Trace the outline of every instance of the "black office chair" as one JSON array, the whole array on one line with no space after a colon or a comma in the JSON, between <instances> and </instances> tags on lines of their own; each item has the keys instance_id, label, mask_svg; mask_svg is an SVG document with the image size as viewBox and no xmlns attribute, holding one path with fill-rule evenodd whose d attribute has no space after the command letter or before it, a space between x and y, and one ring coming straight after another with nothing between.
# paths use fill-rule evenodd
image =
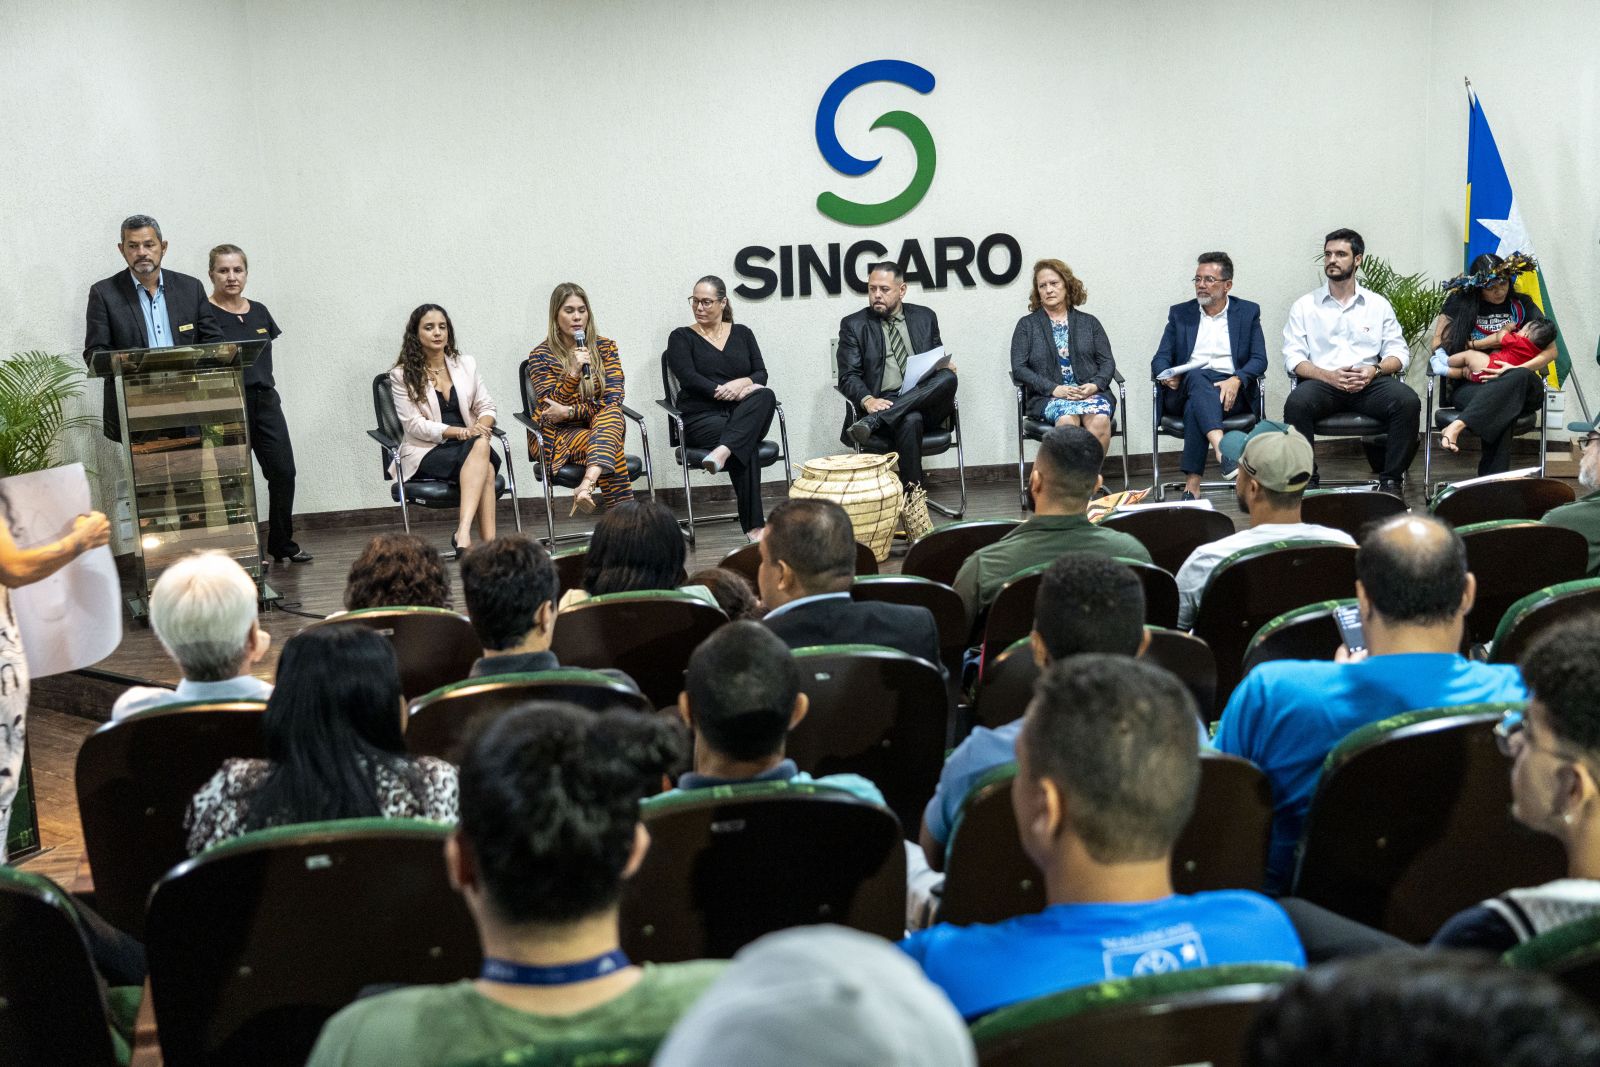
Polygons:
<instances>
[{"instance_id":1,"label":"black office chair","mask_svg":"<svg viewBox=\"0 0 1600 1067\"><path fill-rule=\"evenodd\" d=\"M553 485L574 489L583 481L586 464L569 462L545 477L543 432L533 413L537 402L530 374L531 359L525 359L519 368L519 383L522 408L512 416L532 435L539 458L533 460L534 477L542 484L547 519L548 543L552 548L560 540L587 539L589 532L556 535L554 521ZM653 471L646 423L642 414L625 405L619 405L625 417L638 425L644 456L625 455L630 483L642 476L646 479L648 492L654 500Z\"/></svg>"},{"instance_id":2,"label":"black office chair","mask_svg":"<svg viewBox=\"0 0 1600 1067\"><path fill-rule=\"evenodd\" d=\"M413 504L429 509L458 509L460 505L459 486L454 482L414 478L407 480L401 475L398 454L405 433L394 405L389 374L385 372L374 377L372 385L374 412L378 428L366 431L382 450L384 479L393 482L390 495L400 506L404 530L410 532L408 505ZM504 462L503 474L497 474L495 480L496 499L510 495L515 528L520 533L522 529L520 510L517 504L512 454L505 431L496 425L492 432L502 451Z\"/></svg>"},{"instance_id":3,"label":"black office chair","mask_svg":"<svg viewBox=\"0 0 1600 1067\"><path fill-rule=\"evenodd\" d=\"M1361 439L1363 449L1374 472L1372 477L1351 479L1319 478L1318 485L1322 487L1362 485L1377 488L1380 483L1377 473L1381 455L1387 440L1384 424L1379 420L1357 412L1339 412L1315 421L1312 434L1316 437L1356 437ZM1290 374L1290 393L1300 384L1300 379Z\"/></svg>"},{"instance_id":4,"label":"black office chair","mask_svg":"<svg viewBox=\"0 0 1600 1067\"><path fill-rule=\"evenodd\" d=\"M964 457L960 427L959 400L953 402L952 416L945 423L931 429L926 428L921 438L921 452L924 459L945 453L953 446L956 450L960 498L958 506L953 509L933 498L931 494L926 499L927 506L943 515L958 520L964 517L967 507L967 494ZM846 398L846 408L852 422L862 417L862 412ZM856 452L866 451L858 445Z\"/></svg>"},{"instance_id":5,"label":"black office chair","mask_svg":"<svg viewBox=\"0 0 1600 1067\"><path fill-rule=\"evenodd\" d=\"M1053 423L1026 415L1024 388L1014 384L1013 389L1017 407L1017 432L1018 470L1020 505L1024 512L1031 509L1027 480L1025 445L1027 440L1038 441L1053 427ZM1122 443L1123 490L1128 489L1130 482L1127 429L1126 431L1126 394L1125 381L1120 371L1113 370L1113 378L1117 392L1117 405L1113 416L1112 439L1120 438Z\"/></svg>"},{"instance_id":6,"label":"black office chair","mask_svg":"<svg viewBox=\"0 0 1600 1067\"><path fill-rule=\"evenodd\" d=\"M1160 440L1163 435L1183 439L1185 434L1183 415L1170 415L1163 412L1163 385L1152 381L1152 443L1151 454L1152 474L1156 501L1163 501L1168 488L1182 488L1184 483L1163 483L1161 479L1160 456ZM1264 374L1256 379L1255 403L1252 409L1237 410L1223 418L1223 432L1248 432L1266 417L1266 379ZM1201 489L1233 489L1235 483L1231 480L1201 481Z\"/></svg>"},{"instance_id":7,"label":"black office chair","mask_svg":"<svg viewBox=\"0 0 1600 1067\"><path fill-rule=\"evenodd\" d=\"M1460 411L1452 404L1454 388L1451 379L1443 379L1445 385L1439 386L1440 378L1430 373L1427 378L1425 427L1430 431L1441 430L1460 417ZM1548 427L1544 412L1549 392L1548 385L1541 376L1541 402L1538 411L1520 416L1515 420L1509 432L1519 435L1537 430L1540 436L1538 469L1540 479L1546 475L1548 438ZM1424 452L1424 499L1430 503L1445 483L1434 484L1431 479L1431 461L1433 446L1433 432L1425 435ZM1436 391L1440 389L1439 408L1435 408Z\"/></svg>"},{"instance_id":8,"label":"black office chair","mask_svg":"<svg viewBox=\"0 0 1600 1067\"><path fill-rule=\"evenodd\" d=\"M696 542L695 523L730 521L738 519L736 512L705 516L696 519L690 482L691 468L697 469L713 449L688 447L683 415L678 406L679 385L668 364L666 353L660 355L664 397L656 403L667 413L669 420L669 443L673 448L673 455L682 472L684 497L688 518L679 521L691 546ZM757 448L757 459L763 469L780 461L784 464L786 486L794 481L784 409L780 400L775 407L782 445L764 439Z\"/></svg>"}]
</instances>

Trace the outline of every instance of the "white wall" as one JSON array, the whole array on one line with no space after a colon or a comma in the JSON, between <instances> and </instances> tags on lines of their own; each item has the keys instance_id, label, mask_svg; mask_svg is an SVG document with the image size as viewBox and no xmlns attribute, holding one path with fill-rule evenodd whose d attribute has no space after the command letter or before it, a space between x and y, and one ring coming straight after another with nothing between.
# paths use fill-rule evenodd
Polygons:
<instances>
[{"instance_id":1,"label":"white wall","mask_svg":"<svg viewBox=\"0 0 1600 1067\"><path fill-rule=\"evenodd\" d=\"M6 220L0 350L79 350L86 287L118 268L116 223L135 210L159 217L171 242L168 267L202 275L206 247L232 240L251 254L251 288L286 329L274 355L300 463L299 512L387 504L370 441L369 379L392 362L408 310L426 300L445 304L510 419L518 360L542 337L549 289L568 278L589 288L601 330L621 343L633 406L650 410L658 460L667 463L657 358L697 275L714 271L734 285L733 256L741 246L916 239L1014 233L1026 259L1062 256L1083 278L1129 380L1134 449L1148 448L1147 366L1170 303L1187 298L1194 253L1222 247L1237 261L1236 295L1260 301L1272 354L1290 301L1316 284L1321 234L1347 224L1398 266L1446 277L1459 263L1466 129L1462 73L1470 73L1486 105L1583 379L1596 399L1597 175L1597 13L1585 0L1550 2L1509 22L1546 52L1539 64L1485 43L1483 29L1509 17L1489 2L1229 5L1001 2L982 9L940 0L897 10L845 2L788 5L477 2L172 1L151 5L61 0L9 0L0 10L0 140L8 149L0 212ZM960 365L970 464L1015 459L1006 349L1027 292L1026 273L1013 286L910 295L935 308ZM858 296L736 302L763 343L799 457L836 452L840 406L828 376L828 337ZM848 66L883 57L911 59L938 77L930 96L882 84L852 94L837 122L846 148L886 158L876 173L855 181L833 173L818 153L811 130L821 91ZM867 231L832 223L813 204L825 188L859 201L892 196L908 180L912 154L895 131L866 132L874 116L902 106L931 127L940 160L931 191L908 217ZM1273 359L1273 407L1282 406L1283 375Z\"/></svg>"}]
</instances>

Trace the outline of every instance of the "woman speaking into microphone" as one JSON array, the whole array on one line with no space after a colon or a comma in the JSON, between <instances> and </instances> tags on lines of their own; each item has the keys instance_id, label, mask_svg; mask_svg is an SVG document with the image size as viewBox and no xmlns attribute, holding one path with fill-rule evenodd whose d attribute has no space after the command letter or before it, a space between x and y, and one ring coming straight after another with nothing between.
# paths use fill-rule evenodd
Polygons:
<instances>
[{"instance_id":1,"label":"woman speaking into microphone","mask_svg":"<svg viewBox=\"0 0 1600 1067\"><path fill-rule=\"evenodd\" d=\"M633 497L624 451L625 421L621 406L624 398L624 378L616 343L598 335L587 295L581 286L570 282L557 285L550 298L547 337L529 354L528 371L535 400L534 416L541 425L544 453L541 457L530 434L530 458L543 463L547 473L570 463L585 463L585 476L574 491L571 513L595 511L595 490L599 489L606 510Z\"/></svg>"}]
</instances>

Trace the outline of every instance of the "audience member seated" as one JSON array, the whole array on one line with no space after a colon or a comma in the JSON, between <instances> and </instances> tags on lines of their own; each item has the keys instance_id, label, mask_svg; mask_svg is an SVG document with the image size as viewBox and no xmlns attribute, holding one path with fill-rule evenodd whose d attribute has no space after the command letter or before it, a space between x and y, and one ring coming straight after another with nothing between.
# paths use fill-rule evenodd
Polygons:
<instances>
[{"instance_id":1,"label":"audience member seated","mask_svg":"<svg viewBox=\"0 0 1600 1067\"><path fill-rule=\"evenodd\" d=\"M482 721L471 742L461 772L461 822L445 848L450 877L476 921L485 959L479 979L404 989L358 1001L330 1019L309 1061L310 1067L423 1067L527 1058L559 1062L563 1044L607 1039L648 1041L662 1036L726 966L720 961L634 966L620 950L618 907L624 881L638 869L651 840L639 821L639 802L683 756L681 731L666 719L621 710L597 714L566 704L534 703Z\"/></svg>"},{"instance_id":2,"label":"audience member seated","mask_svg":"<svg viewBox=\"0 0 1600 1067\"><path fill-rule=\"evenodd\" d=\"M807 926L770 934L740 950L724 972L676 1025L653 1062L654 1067L705 1067L709 1065L760 1065L764 1067L975 1067L976 1059L970 1034L948 1001L897 949L877 937L837 926Z\"/></svg>"},{"instance_id":3,"label":"audience member seated","mask_svg":"<svg viewBox=\"0 0 1600 1067\"><path fill-rule=\"evenodd\" d=\"M220 552L206 551L183 558L164 571L151 590L149 622L163 648L183 674L175 690L161 687L133 687L121 694L113 705L111 716L115 721L149 708L190 701L265 701L272 693L272 685L251 675L251 670L267 652L271 638L257 623L257 590L254 582L235 561Z\"/></svg>"},{"instance_id":4,"label":"audience member seated","mask_svg":"<svg viewBox=\"0 0 1600 1067\"><path fill-rule=\"evenodd\" d=\"M565 591L558 605L560 610L593 597L612 593L675 589L685 582L686 546L679 526L671 510L650 498L625 499L608 509L597 522L587 550L581 588Z\"/></svg>"},{"instance_id":5,"label":"audience member seated","mask_svg":"<svg viewBox=\"0 0 1600 1067\"><path fill-rule=\"evenodd\" d=\"M1019 1001L1110 979L1230 963L1273 962L1304 966L1302 948L1287 917L1273 901L1247 890L1175 895L1170 876L1171 850L1193 811L1200 773L1194 700L1181 683L1166 671L1124 656L1080 655L1056 662L1039 679L1019 737L1012 800L1024 850L1043 875L1048 905L1043 912L996 924L961 927L941 924L907 938L901 945L968 1019Z\"/></svg>"},{"instance_id":6,"label":"audience member seated","mask_svg":"<svg viewBox=\"0 0 1600 1067\"><path fill-rule=\"evenodd\" d=\"M1491 958L1462 953L1392 953L1316 967L1298 976L1257 1014L1244 1056L1246 1067L1562 1067L1600 1063L1600 1024L1586 1007L1544 974L1505 967Z\"/></svg>"},{"instance_id":7,"label":"audience member seated","mask_svg":"<svg viewBox=\"0 0 1600 1067\"><path fill-rule=\"evenodd\" d=\"M558 573L548 553L539 542L518 533L481 543L464 552L461 564L461 583L466 612L485 651L470 670L470 677L543 672L562 667L550 648L557 616ZM637 690L637 684L624 671L609 669L600 671Z\"/></svg>"},{"instance_id":8,"label":"audience member seated","mask_svg":"<svg viewBox=\"0 0 1600 1067\"><path fill-rule=\"evenodd\" d=\"M800 688L800 673L789 648L772 632L754 621L739 621L723 626L703 641L690 658L685 675L685 688L678 698L678 711L693 734L693 769L680 776L675 792L742 783L779 781L824 786L846 791L875 804L885 804L881 793L873 783L855 774L836 774L814 779L784 755L787 734L808 713L808 696Z\"/></svg>"},{"instance_id":9,"label":"audience member seated","mask_svg":"<svg viewBox=\"0 0 1600 1067\"><path fill-rule=\"evenodd\" d=\"M752 584L741 574L723 567L706 567L689 576L686 583L688 587L698 586L707 589L731 621L759 620L766 612Z\"/></svg>"},{"instance_id":10,"label":"audience member seated","mask_svg":"<svg viewBox=\"0 0 1600 1067\"><path fill-rule=\"evenodd\" d=\"M1587 574L1592 577L1600 574L1600 428L1600 418L1592 422L1574 422L1569 424L1569 431L1582 434L1583 450L1577 476L1579 486L1588 491L1584 496L1572 502L1558 506L1545 514L1542 520L1546 524L1571 529L1583 535L1589 543Z\"/></svg>"},{"instance_id":11,"label":"audience member seated","mask_svg":"<svg viewBox=\"0 0 1600 1067\"><path fill-rule=\"evenodd\" d=\"M1145 546L1131 535L1091 524L1086 513L1088 501L1104 482L1100 474L1105 452L1095 434L1076 425L1057 425L1043 436L1028 482L1036 513L996 542L969 556L959 569L953 586L965 605L968 629L975 643L981 636L977 626L1005 583L1023 569L1052 561L1066 552L1090 552L1148 563L1152 560Z\"/></svg>"},{"instance_id":12,"label":"audience member seated","mask_svg":"<svg viewBox=\"0 0 1600 1067\"><path fill-rule=\"evenodd\" d=\"M195 796L184 821L191 855L250 831L278 825L363 817L422 818L453 823L457 815L457 775L454 767L437 758L407 756L402 734L404 708L396 660L391 644L377 632L354 624L309 628L286 642L279 664L278 684L269 698L261 725L268 759L228 759Z\"/></svg>"},{"instance_id":13,"label":"audience member seated","mask_svg":"<svg viewBox=\"0 0 1600 1067\"><path fill-rule=\"evenodd\" d=\"M413 534L385 533L372 538L349 570L344 597L345 610L407 606L451 608L450 578L438 551L421 538Z\"/></svg>"},{"instance_id":14,"label":"audience member seated","mask_svg":"<svg viewBox=\"0 0 1600 1067\"><path fill-rule=\"evenodd\" d=\"M1322 540L1354 545L1356 541L1345 531L1301 520L1302 498L1311 478L1314 462L1312 446L1301 434L1284 424L1262 421L1248 434L1236 430L1224 435L1221 446L1224 470L1237 467L1235 489L1238 508L1250 517L1250 527L1194 549L1176 576L1180 597L1178 628L1187 629L1193 625L1204 588L1217 565L1234 552L1283 540Z\"/></svg>"},{"instance_id":15,"label":"audience member seated","mask_svg":"<svg viewBox=\"0 0 1600 1067\"><path fill-rule=\"evenodd\" d=\"M1089 553L1066 553L1043 573L1035 602L1035 619L1030 641L1033 660L1042 670L1055 660L1085 652L1140 656L1150 640L1143 624L1145 601L1142 584L1131 570L1111 559ZM965 797L986 772L1015 760L1016 739L1022 727L1021 717L997 728L976 727L947 758L935 793L925 809L920 839L928 863L934 870L942 870L950 834Z\"/></svg>"},{"instance_id":16,"label":"audience member seated","mask_svg":"<svg viewBox=\"0 0 1600 1067\"><path fill-rule=\"evenodd\" d=\"M1590 615L1559 625L1540 637L1524 658L1520 671L1531 695L1525 711L1510 712L1496 732L1503 751L1512 759L1513 817L1531 829L1554 836L1562 843L1568 860L1567 877L1540 886L1514 889L1454 916L1433 939L1435 945L1486 950L1498 954L1555 927L1600 912L1600 702L1600 617Z\"/></svg>"},{"instance_id":17,"label":"audience member seated","mask_svg":"<svg viewBox=\"0 0 1600 1067\"><path fill-rule=\"evenodd\" d=\"M791 648L838 644L875 644L890 647L931 662L943 672L937 627L931 611L920 606L854 601L850 595L855 563L855 541L850 517L836 502L814 498L785 499L770 511L761 545L758 581L761 597L768 610L761 622Z\"/></svg>"},{"instance_id":18,"label":"audience member seated","mask_svg":"<svg viewBox=\"0 0 1600 1067\"><path fill-rule=\"evenodd\" d=\"M1460 655L1465 618L1474 601L1475 579L1467 570L1465 547L1452 527L1432 518L1402 514L1378 526L1358 549L1356 594L1368 652L1352 657L1341 647L1336 662L1274 661L1259 665L1234 689L1214 737L1218 750L1254 761L1269 777L1274 799L1274 819L1268 865L1268 889L1285 889L1303 824L1325 757L1349 732L1406 710L1524 699L1525 689L1515 666L1472 662Z\"/></svg>"}]
</instances>

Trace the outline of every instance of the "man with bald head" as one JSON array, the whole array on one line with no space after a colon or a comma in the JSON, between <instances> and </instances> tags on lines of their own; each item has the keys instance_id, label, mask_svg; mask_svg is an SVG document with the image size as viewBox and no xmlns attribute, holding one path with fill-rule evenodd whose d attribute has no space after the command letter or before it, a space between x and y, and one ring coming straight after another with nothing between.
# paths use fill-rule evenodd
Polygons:
<instances>
[{"instance_id":1,"label":"man with bald head","mask_svg":"<svg viewBox=\"0 0 1600 1067\"><path fill-rule=\"evenodd\" d=\"M1367 534L1357 553L1355 589L1368 652L1351 655L1342 646L1334 662L1277 660L1255 668L1231 694L1214 741L1220 751L1248 758L1263 769L1271 782L1275 809L1268 869L1268 891L1286 890L1294 853L1324 758L1343 738L1361 726L1413 709L1527 699L1517 667L1473 662L1460 655L1465 618L1474 603L1475 579L1467 569L1464 544L1452 528L1433 518L1407 514L1393 518Z\"/></svg>"}]
</instances>

